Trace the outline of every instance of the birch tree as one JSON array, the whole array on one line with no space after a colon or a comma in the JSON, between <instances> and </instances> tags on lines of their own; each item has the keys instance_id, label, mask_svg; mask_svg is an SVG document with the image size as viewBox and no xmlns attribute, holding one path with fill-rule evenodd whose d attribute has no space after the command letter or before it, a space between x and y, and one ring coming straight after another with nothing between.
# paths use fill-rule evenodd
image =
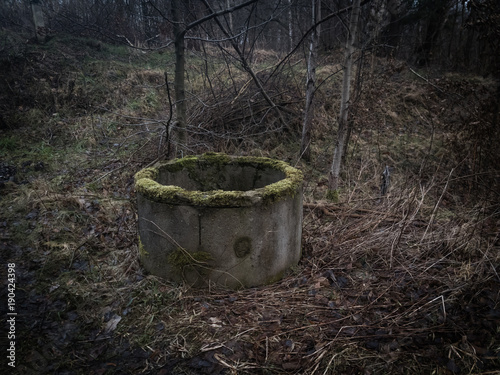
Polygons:
<instances>
[{"instance_id":1,"label":"birch tree","mask_svg":"<svg viewBox=\"0 0 500 375\"><path fill-rule=\"evenodd\" d=\"M317 24L321 17L321 0L312 0L312 25L315 26L311 34L309 46L307 66L306 89L306 98L303 123L301 142L300 153L303 159L309 162L311 153L310 149L312 124L314 116L314 112L313 101L316 88L316 75L317 53L320 35L320 26Z\"/></svg>"},{"instance_id":2,"label":"birch tree","mask_svg":"<svg viewBox=\"0 0 500 375\"><path fill-rule=\"evenodd\" d=\"M181 27L180 4L180 0L172 0L171 7L174 35L175 57L175 70L174 87L176 103L176 133L177 143L182 146L187 145L186 126L186 109L185 86L185 41L184 36L187 30L187 28L183 30Z\"/></svg>"},{"instance_id":3,"label":"birch tree","mask_svg":"<svg viewBox=\"0 0 500 375\"><path fill-rule=\"evenodd\" d=\"M292 8L292 0L288 0L288 32L289 46L288 51L291 51L293 47L293 27Z\"/></svg>"},{"instance_id":4,"label":"birch tree","mask_svg":"<svg viewBox=\"0 0 500 375\"><path fill-rule=\"evenodd\" d=\"M338 130L336 146L334 152L331 168L329 175L328 194L328 198L335 199L338 197L339 178L344 151L347 146L347 136L349 132L349 124L348 120L350 93L350 86L352 73L354 44L356 39L360 9L360 0L354 0L349 26L345 55L345 61L343 71L343 83L342 87L340 113L338 120Z\"/></svg>"},{"instance_id":5,"label":"birch tree","mask_svg":"<svg viewBox=\"0 0 500 375\"><path fill-rule=\"evenodd\" d=\"M46 31L44 17L40 2L40 0L31 0L31 6L33 18L35 29L35 34L36 38L39 43L44 43L46 38L47 33Z\"/></svg>"}]
</instances>

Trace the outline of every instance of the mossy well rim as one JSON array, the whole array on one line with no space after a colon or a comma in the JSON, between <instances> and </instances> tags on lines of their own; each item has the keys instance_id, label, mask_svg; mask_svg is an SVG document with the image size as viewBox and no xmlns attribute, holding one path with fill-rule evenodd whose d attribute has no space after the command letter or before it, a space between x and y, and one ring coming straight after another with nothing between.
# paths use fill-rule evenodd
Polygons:
<instances>
[{"instance_id":1,"label":"mossy well rim","mask_svg":"<svg viewBox=\"0 0 500 375\"><path fill-rule=\"evenodd\" d=\"M207 153L197 156L189 156L164 162L160 162L151 167L138 171L134 177L136 191L148 199L161 203L173 205L185 205L215 207L232 207L251 206L259 204L270 203L295 195L302 185L303 175L301 171L282 161L265 157L239 156L231 156L221 153ZM162 185L156 181L162 168L174 172L199 165L201 163L209 163L220 166L231 164L237 164L259 168L269 168L282 172L285 178L260 188L246 191L232 190L215 190L205 191L189 190L173 185Z\"/></svg>"}]
</instances>

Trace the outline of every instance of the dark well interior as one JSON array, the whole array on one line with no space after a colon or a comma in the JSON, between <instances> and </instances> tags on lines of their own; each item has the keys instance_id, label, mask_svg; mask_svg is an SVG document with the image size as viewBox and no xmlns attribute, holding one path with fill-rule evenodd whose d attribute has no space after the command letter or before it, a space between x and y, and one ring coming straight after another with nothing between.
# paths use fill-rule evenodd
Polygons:
<instances>
[{"instance_id":1,"label":"dark well interior","mask_svg":"<svg viewBox=\"0 0 500 375\"><path fill-rule=\"evenodd\" d=\"M180 187L186 190L207 191L214 190L237 191L246 191L261 188L284 179L286 176L284 172L268 167L270 166L255 164L248 165L244 164L232 163L224 165L213 165L206 163L198 163L193 167L185 168L181 170L173 172L168 170L168 168L161 168L157 182L163 185L172 185Z\"/></svg>"}]
</instances>

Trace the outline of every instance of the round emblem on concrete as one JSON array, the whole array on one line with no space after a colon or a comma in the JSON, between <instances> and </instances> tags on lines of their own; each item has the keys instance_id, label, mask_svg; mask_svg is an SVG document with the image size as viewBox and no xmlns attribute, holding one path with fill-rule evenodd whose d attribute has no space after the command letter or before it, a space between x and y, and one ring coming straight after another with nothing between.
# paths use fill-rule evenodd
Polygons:
<instances>
[{"instance_id":1,"label":"round emblem on concrete","mask_svg":"<svg viewBox=\"0 0 500 375\"><path fill-rule=\"evenodd\" d=\"M233 246L234 251L237 257L240 258L246 257L251 252L252 248L251 239L248 237L239 237L235 242Z\"/></svg>"}]
</instances>

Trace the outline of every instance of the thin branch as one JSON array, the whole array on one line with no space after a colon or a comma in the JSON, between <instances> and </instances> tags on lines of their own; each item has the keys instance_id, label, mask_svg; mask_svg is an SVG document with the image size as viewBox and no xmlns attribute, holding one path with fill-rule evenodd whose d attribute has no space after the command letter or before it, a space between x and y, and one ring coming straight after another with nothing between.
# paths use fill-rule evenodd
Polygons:
<instances>
[{"instance_id":1,"label":"thin branch","mask_svg":"<svg viewBox=\"0 0 500 375\"><path fill-rule=\"evenodd\" d=\"M423 80L428 84L432 86L441 92L445 93L444 92L441 88L440 88L421 75L419 74L411 68L409 68L410 71L418 77Z\"/></svg>"},{"instance_id":2,"label":"thin branch","mask_svg":"<svg viewBox=\"0 0 500 375\"><path fill-rule=\"evenodd\" d=\"M262 84L253 70L249 65L243 53L234 40L231 40L231 44L238 55L241 63L243 67L249 74L252 78L266 101L270 106L270 107L275 109L279 117L281 123L284 125L286 124L281 112L276 104L272 100L267 93ZM222 32L229 38L229 34L228 32L219 20L216 17L215 20ZM210 5L207 0L202 0L207 8L213 11Z\"/></svg>"},{"instance_id":3,"label":"thin branch","mask_svg":"<svg viewBox=\"0 0 500 375\"><path fill-rule=\"evenodd\" d=\"M447 180L440 197L439 198L435 205L428 224L424 233L420 241L421 244L422 242L426 236L428 231L434 220L437 210L444 195L447 190L451 177L454 171L454 167L450 172L448 176Z\"/></svg>"},{"instance_id":4,"label":"thin branch","mask_svg":"<svg viewBox=\"0 0 500 375\"><path fill-rule=\"evenodd\" d=\"M258 1L259 0L250 0L243 3L234 6L234 7L221 10L222 11L214 12L212 8L210 6L209 8L212 12L212 13L189 24L185 27L185 29L182 34L184 35L186 32L195 27L203 23L216 17L231 13L254 3Z\"/></svg>"},{"instance_id":5,"label":"thin branch","mask_svg":"<svg viewBox=\"0 0 500 375\"><path fill-rule=\"evenodd\" d=\"M274 75L278 68L292 56L296 51L302 43L308 36L312 32L316 29L316 27L329 20L342 14L347 12L352 9L352 5L344 8L334 13L332 13L323 18L319 21L313 25L302 35L301 39L297 42L295 46L276 66L274 70L270 75ZM373 0L365 0L361 2L360 6L362 6L372 1Z\"/></svg>"}]
</instances>

